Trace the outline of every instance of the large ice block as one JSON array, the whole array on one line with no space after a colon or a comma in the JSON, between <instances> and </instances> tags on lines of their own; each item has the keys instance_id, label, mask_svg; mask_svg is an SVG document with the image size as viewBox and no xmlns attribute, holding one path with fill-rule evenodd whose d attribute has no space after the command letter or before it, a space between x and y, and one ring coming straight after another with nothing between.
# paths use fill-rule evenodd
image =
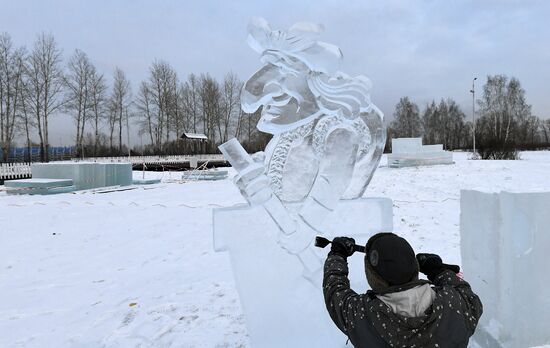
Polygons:
<instances>
[{"instance_id":1,"label":"large ice block","mask_svg":"<svg viewBox=\"0 0 550 348\"><path fill-rule=\"evenodd\" d=\"M392 141L392 154L415 153L422 152L422 138L393 138Z\"/></svg>"},{"instance_id":2,"label":"large ice block","mask_svg":"<svg viewBox=\"0 0 550 348\"><path fill-rule=\"evenodd\" d=\"M453 164L453 156L452 152L444 151L442 144L428 145L422 145L422 138L396 138L392 140L392 153L388 157L388 165L393 168L430 165L449 164Z\"/></svg>"},{"instance_id":3,"label":"large ice block","mask_svg":"<svg viewBox=\"0 0 550 348\"><path fill-rule=\"evenodd\" d=\"M8 188L45 188L56 187L71 186L73 183L71 179L48 179L44 178L40 179L38 178L33 178L31 179L25 179L13 180L5 181L4 185Z\"/></svg>"},{"instance_id":4,"label":"large ice block","mask_svg":"<svg viewBox=\"0 0 550 348\"><path fill-rule=\"evenodd\" d=\"M161 180L160 178L156 179L155 178L145 179L141 179L137 178L139 179L133 179L133 184L136 185L146 185L157 184L161 182Z\"/></svg>"},{"instance_id":5,"label":"large ice block","mask_svg":"<svg viewBox=\"0 0 550 348\"><path fill-rule=\"evenodd\" d=\"M252 346L257 347L345 347L347 338L333 324L326 309L323 297L320 273L315 283L303 277L302 266L297 256L288 253L277 244L276 237L279 229L265 210L260 206L251 207L243 205L239 207L213 209L214 242L216 251L229 251L233 270ZM341 201L334 213L325 220L322 227L325 236L329 238L344 235L354 237L358 244L365 244L370 236L378 232L392 230L392 200L384 198L368 198L359 200ZM364 292L368 287L364 271L364 254L356 254L349 258L351 284L355 291ZM317 249L318 256L324 260L329 249Z\"/></svg>"},{"instance_id":6,"label":"large ice block","mask_svg":"<svg viewBox=\"0 0 550 348\"><path fill-rule=\"evenodd\" d=\"M182 174L182 179L185 180L222 180L228 177L228 170L198 170L192 171L187 171Z\"/></svg>"},{"instance_id":7,"label":"large ice block","mask_svg":"<svg viewBox=\"0 0 550 348\"><path fill-rule=\"evenodd\" d=\"M69 193L75 191L76 187L73 185L68 186L46 187L37 187L15 188L11 187L6 189L6 193L13 195L46 195L64 193Z\"/></svg>"},{"instance_id":8,"label":"large ice block","mask_svg":"<svg viewBox=\"0 0 550 348\"><path fill-rule=\"evenodd\" d=\"M106 163L84 162L70 162L54 163L33 163L31 166L32 178L62 179L72 179L77 190L89 189L110 186L126 186L132 184L132 168L130 163Z\"/></svg>"},{"instance_id":9,"label":"large ice block","mask_svg":"<svg viewBox=\"0 0 550 348\"><path fill-rule=\"evenodd\" d=\"M15 195L19 194L42 195L71 192L76 189L71 179L40 179L35 178L31 179L10 180L5 182L6 189L6 193Z\"/></svg>"},{"instance_id":10,"label":"large ice block","mask_svg":"<svg viewBox=\"0 0 550 348\"><path fill-rule=\"evenodd\" d=\"M550 248L550 192L542 193L487 193L466 190L461 192L461 243L462 265L465 278L483 301L484 311L475 336L476 341L484 347L501 347L512 348L529 347L550 344L550 299L549 295L550 281L550 273L548 269L548 252Z\"/></svg>"},{"instance_id":11,"label":"large ice block","mask_svg":"<svg viewBox=\"0 0 550 348\"><path fill-rule=\"evenodd\" d=\"M114 177L114 181L110 181L107 186L117 186L115 185L126 186L131 185L133 181L132 174L132 167L130 163L110 163L106 165L112 168L115 174Z\"/></svg>"}]
</instances>

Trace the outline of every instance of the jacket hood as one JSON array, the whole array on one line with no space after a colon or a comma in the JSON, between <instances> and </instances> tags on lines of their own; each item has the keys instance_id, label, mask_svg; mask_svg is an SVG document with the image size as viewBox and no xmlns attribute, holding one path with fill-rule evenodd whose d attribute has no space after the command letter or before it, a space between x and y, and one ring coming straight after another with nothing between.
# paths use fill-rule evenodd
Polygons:
<instances>
[{"instance_id":1,"label":"jacket hood","mask_svg":"<svg viewBox=\"0 0 550 348\"><path fill-rule=\"evenodd\" d=\"M408 318L424 316L426 311L432 304L436 295L434 291L429 284L424 284L402 291L389 293L382 295L376 295L379 299L392 309L395 314Z\"/></svg>"}]
</instances>

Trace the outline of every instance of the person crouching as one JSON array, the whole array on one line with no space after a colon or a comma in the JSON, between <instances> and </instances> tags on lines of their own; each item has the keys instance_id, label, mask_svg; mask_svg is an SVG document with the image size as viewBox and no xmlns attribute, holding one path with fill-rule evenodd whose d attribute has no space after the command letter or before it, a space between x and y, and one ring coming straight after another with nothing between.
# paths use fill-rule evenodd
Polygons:
<instances>
[{"instance_id":1,"label":"person crouching","mask_svg":"<svg viewBox=\"0 0 550 348\"><path fill-rule=\"evenodd\" d=\"M483 310L481 300L472 290L469 284L458 276L459 266L444 264L437 254L419 254L415 256L414 250L406 240L392 233L379 233L370 238L366 245L365 270L367 280L372 290L360 295L351 289L348 274L347 258L353 254L355 242L352 238L338 237L333 240L332 246L324 265L323 289L326 306L331 318L341 331L347 335L354 347L433 347L450 348L467 347L470 338L473 334ZM418 279L419 271L426 275L429 281Z\"/></svg>"}]
</instances>

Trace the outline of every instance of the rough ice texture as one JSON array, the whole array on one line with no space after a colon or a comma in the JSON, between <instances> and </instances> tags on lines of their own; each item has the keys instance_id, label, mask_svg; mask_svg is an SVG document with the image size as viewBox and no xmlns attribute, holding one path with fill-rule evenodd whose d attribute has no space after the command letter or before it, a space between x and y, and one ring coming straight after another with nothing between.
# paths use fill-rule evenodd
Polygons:
<instances>
[{"instance_id":1,"label":"rough ice texture","mask_svg":"<svg viewBox=\"0 0 550 348\"><path fill-rule=\"evenodd\" d=\"M302 267L299 260L286 252L277 245L276 236L279 230L265 210L258 206L251 208L245 205L235 208L215 209L213 217L214 233L214 246L219 252L228 249L252 347L344 347L347 339L332 322L326 310L321 287L322 273L317 274L316 283L304 279L302 275ZM341 202L333 215L325 220L324 228L329 238L344 234L355 238L357 243L364 245L372 234L382 231L392 231L392 201L386 198L371 199L373 198ZM357 254L349 258L352 287L360 293L367 290L364 272L364 254ZM326 250L317 249L319 256L326 254Z\"/></svg>"},{"instance_id":2,"label":"rough ice texture","mask_svg":"<svg viewBox=\"0 0 550 348\"><path fill-rule=\"evenodd\" d=\"M463 271L474 290L481 298L484 306L484 312L475 338L482 346L515 348L550 344L550 303L547 290L550 286L550 273L548 269L548 250L550 250L550 192L540 193L486 193L475 191L461 191L461 250Z\"/></svg>"}]
</instances>

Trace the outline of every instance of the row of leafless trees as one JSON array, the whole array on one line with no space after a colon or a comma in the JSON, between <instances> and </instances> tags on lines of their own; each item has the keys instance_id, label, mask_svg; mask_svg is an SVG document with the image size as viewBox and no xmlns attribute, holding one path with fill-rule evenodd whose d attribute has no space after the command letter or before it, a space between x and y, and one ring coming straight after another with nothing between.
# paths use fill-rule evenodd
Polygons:
<instances>
[{"instance_id":1,"label":"row of leafless trees","mask_svg":"<svg viewBox=\"0 0 550 348\"><path fill-rule=\"evenodd\" d=\"M118 139L118 150L122 151L123 142L122 137L124 119L128 123L128 115L131 102L131 93L130 84L123 71L119 68L115 68L112 88L109 94L105 76L98 72L86 54L80 50L76 50L69 60L66 72L63 77L65 83L64 110L68 114L73 118L76 126L75 144L79 155L84 153L84 140L87 124L94 128L93 154L97 154L99 148L102 144L100 131L105 123L108 127L109 149L115 148L115 135Z\"/></svg>"},{"instance_id":2,"label":"row of leafless trees","mask_svg":"<svg viewBox=\"0 0 550 348\"><path fill-rule=\"evenodd\" d=\"M8 34L0 34L0 144L2 148L4 157L6 157L17 133L25 133L28 146L30 146L30 133L32 129L36 129L40 142L42 160L47 160L48 140L48 125L49 117L63 106L61 95L63 90L64 81L60 66L61 62L61 54L52 37L45 35L39 36L30 52L23 47L15 48Z\"/></svg>"},{"instance_id":3,"label":"row of leafless trees","mask_svg":"<svg viewBox=\"0 0 550 348\"><path fill-rule=\"evenodd\" d=\"M509 79L506 75L497 75L488 77L483 89L482 99L478 100L480 118L476 123L476 138L480 137L479 153L482 158L501 159L512 159L517 158L517 150L526 149L546 148L550 146L550 119L541 119L531 113L531 106L526 101L525 92L518 79L514 78Z\"/></svg>"},{"instance_id":4,"label":"row of leafless trees","mask_svg":"<svg viewBox=\"0 0 550 348\"><path fill-rule=\"evenodd\" d=\"M550 119L541 119L531 113L531 107L526 101L525 92L517 78L508 79L505 75L488 76L480 99L476 101L478 106L476 114L476 144L482 158L516 158L518 149L532 149L550 147ZM388 129L388 144L392 137L418 137L422 136L425 144L442 143L446 149L460 149L473 148L472 122L466 121L466 116L452 99L441 100L438 104L434 101L428 104L420 116L419 107L407 97L402 97L396 107L393 121Z\"/></svg>"},{"instance_id":5,"label":"row of leafless trees","mask_svg":"<svg viewBox=\"0 0 550 348\"><path fill-rule=\"evenodd\" d=\"M146 136L154 151L161 154L167 146L173 147L172 140L180 136L182 132L203 133L209 138L209 150L213 151L215 145L226 141L232 137L237 137L246 142L254 142L257 135L255 127L259 115L248 115L243 113L240 107L240 94L242 87L242 82L232 73L228 73L221 82L206 74L196 75L190 74L184 82L180 80L174 68L168 63L164 61L155 61L150 68L148 80L141 82L135 102L135 115L139 118L140 134Z\"/></svg>"},{"instance_id":6,"label":"row of leafless trees","mask_svg":"<svg viewBox=\"0 0 550 348\"><path fill-rule=\"evenodd\" d=\"M132 123L138 125L140 134L147 144L138 150L161 154L169 147L171 152L177 151L180 144L177 140L182 132L203 133L209 138L205 151L216 151L216 145L235 135L248 147L257 151L267 140L255 128L260 114L244 115L240 108L240 94L242 82L231 72L220 82L207 74L191 75L182 81L173 67L165 61L156 61L151 64L148 79L140 83L137 93L133 95L130 82L123 71L116 67L111 82L95 66L87 54L77 49L64 63L62 53L53 36L44 33L39 35L30 51L23 47L15 47L8 33L0 33L0 146L5 160L16 139L25 139L26 146L30 148L33 139L38 139L42 161L48 161L49 137L49 124L51 116L57 114L67 114L74 120L75 132L74 141L78 155L92 156L127 153L130 135L129 128Z\"/></svg>"},{"instance_id":7,"label":"row of leafless trees","mask_svg":"<svg viewBox=\"0 0 550 348\"><path fill-rule=\"evenodd\" d=\"M407 97L402 97L396 107L394 114L394 119L388 128L388 135L387 140L389 146L392 138L413 137L423 137L424 144L443 144L444 148L449 150L464 148L468 147L471 142L471 122L466 122L466 117L456 102L450 98L441 100L438 104L434 100L426 106L421 116L419 107Z\"/></svg>"},{"instance_id":8,"label":"row of leafless trees","mask_svg":"<svg viewBox=\"0 0 550 348\"><path fill-rule=\"evenodd\" d=\"M0 38L0 144L5 161L17 136L25 136L26 146L30 148L33 134L38 136L41 161L48 161L49 147L49 122L52 115L60 113L68 114L74 119L76 128L75 144L78 151L82 151L84 136L88 126L92 126L95 134L95 145L96 151L100 138L100 131L106 122L108 126L110 147L114 147L114 131L118 129L118 148L122 149L122 121L128 118L128 109L132 101L129 82L120 68L115 70L113 85L110 94L104 74L99 73L84 51L76 50L67 63L63 63L62 52L52 35L40 34L29 52L25 47L15 48L8 33L1 33Z\"/></svg>"}]
</instances>

